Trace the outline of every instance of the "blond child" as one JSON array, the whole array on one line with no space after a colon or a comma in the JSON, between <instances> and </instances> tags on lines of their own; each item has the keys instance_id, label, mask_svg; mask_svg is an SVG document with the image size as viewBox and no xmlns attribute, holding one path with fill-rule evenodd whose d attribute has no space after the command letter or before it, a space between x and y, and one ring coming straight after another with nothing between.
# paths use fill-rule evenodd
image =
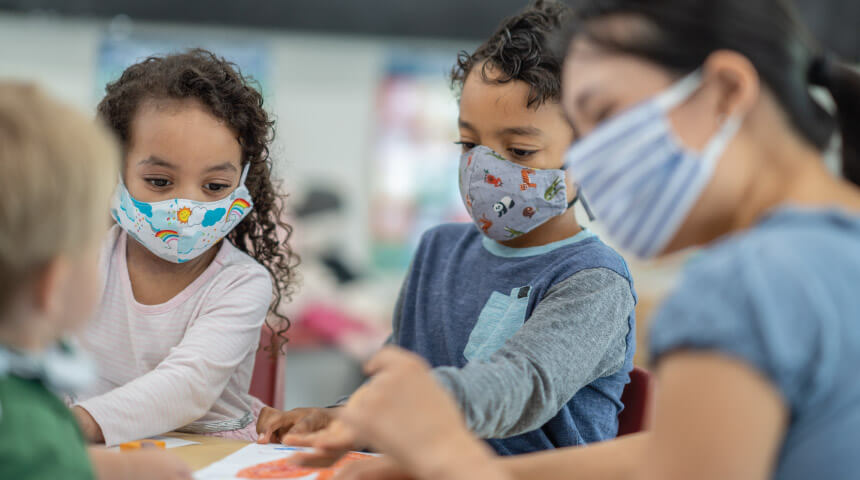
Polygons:
<instances>
[{"instance_id":1,"label":"blond child","mask_svg":"<svg viewBox=\"0 0 860 480\"><path fill-rule=\"evenodd\" d=\"M107 226L106 209L116 174L118 150L106 131L82 115L51 100L32 86L0 82L0 478L127 479L145 478L172 479L190 478L188 467L164 452L123 455L97 450L88 453L75 419L57 395L73 393L93 378L90 364L64 339L87 321L97 300L98 276L97 260L100 242Z\"/></svg>"}]
</instances>

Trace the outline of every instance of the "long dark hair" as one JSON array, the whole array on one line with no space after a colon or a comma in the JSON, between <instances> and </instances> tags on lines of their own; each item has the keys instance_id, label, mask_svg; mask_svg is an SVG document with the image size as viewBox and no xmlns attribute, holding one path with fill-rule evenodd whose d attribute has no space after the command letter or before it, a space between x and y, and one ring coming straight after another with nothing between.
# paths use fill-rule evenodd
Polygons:
<instances>
[{"instance_id":1,"label":"long dark hair","mask_svg":"<svg viewBox=\"0 0 860 480\"><path fill-rule=\"evenodd\" d=\"M574 16L568 32L562 39L562 50L566 51L574 37L582 35L602 47L644 58L681 74L690 72L701 66L712 52L723 49L735 51L747 57L756 68L763 82L774 95L795 129L814 146L821 150L827 147L837 126L841 130L843 145L843 173L846 179L860 186L860 153L857 148L860 129L860 73L826 52L814 41L787 0L580 0L575 3ZM826 88L835 100L837 111L835 118L816 102L810 93L810 84ZM622 19L640 23L619 34L619 29L605 28L605 21Z\"/></svg>"},{"instance_id":2,"label":"long dark hair","mask_svg":"<svg viewBox=\"0 0 860 480\"><path fill-rule=\"evenodd\" d=\"M250 163L246 184L255 205L250 214L227 237L238 249L249 254L264 266L272 276L274 298L267 323L273 332L270 348L273 355L286 343L285 333L290 325L289 319L279 311L280 304L292 294L296 280L296 269L299 260L288 242L293 228L284 222L282 215L284 196L280 194L273 183L269 147L274 137L274 122L263 107L263 96L252 84L252 80L243 76L236 65L206 50L193 49L186 52L150 57L127 68L117 80L106 85L106 94L98 106L98 114L115 132L123 146L127 146L131 136L130 128L135 114L143 101L154 99L195 99L204 104L212 114L227 124L237 133L243 156L243 164Z\"/></svg>"}]
</instances>

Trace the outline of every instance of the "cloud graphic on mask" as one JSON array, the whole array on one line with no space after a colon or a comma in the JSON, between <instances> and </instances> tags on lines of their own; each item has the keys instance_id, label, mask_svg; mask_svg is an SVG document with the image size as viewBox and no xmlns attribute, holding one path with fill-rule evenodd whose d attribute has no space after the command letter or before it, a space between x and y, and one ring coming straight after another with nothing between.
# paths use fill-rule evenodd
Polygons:
<instances>
[{"instance_id":1,"label":"cloud graphic on mask","mask_svg":"<svg viewBox=\"0 0 860 480\"><path fill-rule=\"evenodd\" d=\"M195 207L190 209L190 215L187 216L187 220L183 223L188 226L193 226L200 225L204 227L209 227L214 225L223 218L226 213L226 209L224 208L209 209L205 207Z\"/></svg>"}]
</instances>

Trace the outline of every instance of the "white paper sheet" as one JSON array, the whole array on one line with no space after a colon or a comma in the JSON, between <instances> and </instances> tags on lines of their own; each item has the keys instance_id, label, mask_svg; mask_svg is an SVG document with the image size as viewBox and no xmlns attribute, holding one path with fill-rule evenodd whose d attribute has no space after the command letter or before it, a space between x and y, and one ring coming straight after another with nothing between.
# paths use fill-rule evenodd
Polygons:
<instances>
[{"instance_id":1,"label":"white paper sheet","mask_svg":"<svg viewBox=\"0 0 860 480\"><path fill-rule=\"evenodd\" d=\"M250 444L231 455L195 473L194 480L237 480L236 474L242 469L264 463L286 458L298 452L313 451L310 449L273 444L262 445L258 444ZM311 480L316 478L317 474L301 477L301 480Z\"/></svg>"}]
</instances>

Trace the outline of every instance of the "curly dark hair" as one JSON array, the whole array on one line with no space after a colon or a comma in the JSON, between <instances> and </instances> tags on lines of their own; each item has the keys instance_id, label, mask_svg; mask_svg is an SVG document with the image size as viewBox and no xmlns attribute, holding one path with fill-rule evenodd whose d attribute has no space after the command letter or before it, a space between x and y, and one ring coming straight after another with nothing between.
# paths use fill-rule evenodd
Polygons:
<instances>
[{"instance_id":1,"label":"curly dark hair","mask_svg":"<svg viewBox=\"0 0 860 480\"><path fill-rule=\"evenodd\" d=\"M561 32L571 11L565 4L552 0L537 0L518 14L503 21L501 25L491 37L471 54L465 51L460 52L450 76L452 86L458 97L468 76L476 66L480 65L482 78L486 82L501 84L517 80L527 83L531 87L527 106L537 108L549 101L558 102L561 96L561 70L563 58L554 47L557 35ZM488 67L498 70L499 74L491 80L487 73Z\"/></svg>"},{"instance_id":2,"label":"curly dark hair","mask_svg":"<svg viewBox=\"0 0 860 480\"><path fill-rule=\"evenodd\" d=\"M263 107L263 97L252 78L243 76L238 66L204 49L192 49L184 52L150 57L127 68L118 79L106 85L106 94L98 106L98 114L117 135L125 148L131 137L130 127L140 105L147 100L194 99L206 106L214 116L223 121L237 132L243 155L243 165L250 163L246 184L255 205L250 214L226 237L239 249L251 255L267 269L272 276L274 298L267 323L273 333L270 346L265 348L274 355L288 342L285 333L290 327L290 320L278 310L283 300L289 299L294 290L299 259L288 244L293 228L281 219L285 196L279 193L271 178L271 163L269 147L274 138L274 122Z\"/></svg>"}]
</instances>

